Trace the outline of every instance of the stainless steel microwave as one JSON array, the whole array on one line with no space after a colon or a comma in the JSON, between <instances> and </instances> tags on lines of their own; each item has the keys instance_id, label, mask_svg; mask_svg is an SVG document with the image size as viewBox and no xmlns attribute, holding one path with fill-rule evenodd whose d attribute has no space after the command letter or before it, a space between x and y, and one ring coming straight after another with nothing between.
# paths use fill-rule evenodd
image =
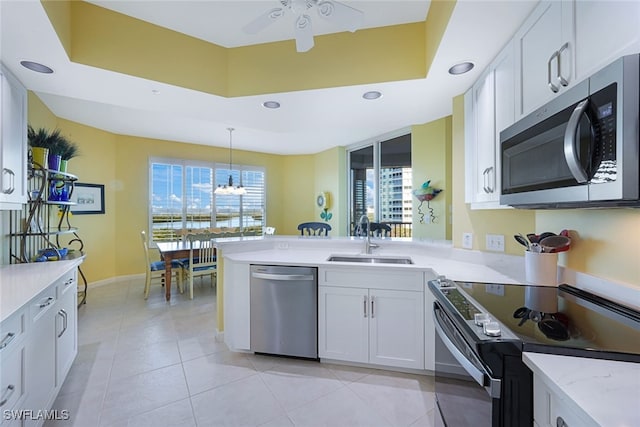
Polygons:
<instances>
[{"instance_id":1,"label":"stainless steel microwave","mask_svg":"<svg viewBox=\"0 0 640 427\"><path fill-rule=\"evenodd\" d=\"M525 208L550 208L628 206L640 207L640 163L639 128L640 93L640 54L635 54L620 58L506 129L500 133L502 172L500 204Z\"/></svg>"}]
</instances>

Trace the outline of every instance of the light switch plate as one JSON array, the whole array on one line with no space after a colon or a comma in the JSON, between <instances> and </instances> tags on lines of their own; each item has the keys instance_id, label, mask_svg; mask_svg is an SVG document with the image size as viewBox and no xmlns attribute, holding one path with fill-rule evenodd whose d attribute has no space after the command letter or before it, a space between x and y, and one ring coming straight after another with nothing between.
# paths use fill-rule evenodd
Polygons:
<instances>
[{"instance_id":1,"label":"light switch plate","mask_svg":"<svg viewBox=\"0 0 640 427\"><path fill-rule=\"evenodd\" d=\"M463 233L462 242L462 248L468 249L472 249L473 245L473 234L471 233Z\"/></svg>"}]
</instances>

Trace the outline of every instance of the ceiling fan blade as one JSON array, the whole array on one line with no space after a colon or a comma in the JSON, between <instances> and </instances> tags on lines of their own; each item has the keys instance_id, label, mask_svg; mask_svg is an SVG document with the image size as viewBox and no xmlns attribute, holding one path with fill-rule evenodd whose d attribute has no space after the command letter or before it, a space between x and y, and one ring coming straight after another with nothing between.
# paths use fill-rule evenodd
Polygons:
<instances>
[{"instance_id":1,"label":"ceiling fan blade","mask_svg":"<svg viewBox=\"0 0 640 427\"><path fill-rule=\"evenodd\" d=\"M318 13L320 17L343 29L353 32L362 27L364 18L363 12L336 1L326 0L317 2Z\"/></svg>"},{"instance_id":2,"label":"ceiling fan blade","mask_svg":"<svg viewBox=\"0 0 640 427\"><path fill-rule=\"evenodd\" d=\"M275 8L267 11L243 27L243 32L250 34L255 34L261 31L267 27L278 19L284 15L285 11L283 8Z\"/></svg>"},{"instance_id":3,"label":"ceiling fan blade","mask_svg":"<svg viewBox=\"0 0 640 427\"><path fill-rule=\"evenodd\" d=\"M314 44L313 30L312 25L311 19L308 15L304 14L299 16L296 20L294 24L294 30L296 42L296 48L297 52L305 52L313 48Z\"/></svg>"}]
</instances>

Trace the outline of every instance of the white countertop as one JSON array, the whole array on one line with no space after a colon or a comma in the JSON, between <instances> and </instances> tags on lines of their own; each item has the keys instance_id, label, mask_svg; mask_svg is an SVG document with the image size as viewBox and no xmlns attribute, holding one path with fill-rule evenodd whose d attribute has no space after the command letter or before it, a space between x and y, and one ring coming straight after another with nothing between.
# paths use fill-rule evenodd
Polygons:
<instances>
[{"instance_id":1,"label":"white countertop","mask_svg":"<svg viewBox=\"0 0 640 427\"><path fill-rule=\"evenodd\" d=\"M72 269L78 266L84 260L81 258L67 261L57 261L4 265L0 266L0 322L7 318L56 280Z\"/></svg>"},{"instance_id":2,"label":"white countertop","mask_svg":"<svg viewBox=\"0 0 640 427\"><path fill-rule=\"evenodd\" d=\"M640 364L634 363L525 352L523 356L523 361L535 374L540 376L548 387L555 393L566 400L574 402L576 410L580 411L582 415L600 425L610 427L623 427L640 426Z\"/></svg>"}]
</instances>

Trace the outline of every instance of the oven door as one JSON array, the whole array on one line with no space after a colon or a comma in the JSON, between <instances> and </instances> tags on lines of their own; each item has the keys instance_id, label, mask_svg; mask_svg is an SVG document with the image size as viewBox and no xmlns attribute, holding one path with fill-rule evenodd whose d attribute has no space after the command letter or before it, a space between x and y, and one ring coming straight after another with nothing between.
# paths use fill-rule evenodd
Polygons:
<instances>
[{"instance_id":1,"label":"oven door","mask_svg":"<svg viewBox=\"0 0 640 427\"><path fill-rule=\"evenodd\" d=\"M460 427L475 426L500 426L500 403L501 381L491 376L471 347L465 340L452 321L436 302L433 312L436 332L435 349L435 392L438 411L435 421L436 426Z\"/></svg>"}]
</instances>

